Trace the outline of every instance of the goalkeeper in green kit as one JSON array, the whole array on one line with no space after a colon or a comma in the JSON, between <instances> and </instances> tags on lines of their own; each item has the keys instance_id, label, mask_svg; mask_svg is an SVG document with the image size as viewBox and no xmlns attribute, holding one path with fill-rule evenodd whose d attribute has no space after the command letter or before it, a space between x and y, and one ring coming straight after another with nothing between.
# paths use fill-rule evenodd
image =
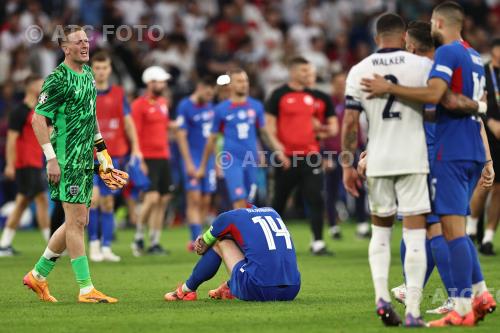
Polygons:
<instances>
[{"instance_id":1,"label":"goalkeeper in green kit","mask_svg":"<svg viewBox=\"0 0 500 333\"><path fill-rule=\"evenodd\" d=\"M117 299L105 295L94 288L91 280L84 242L84 229L87 223L93 184L94 169L110 188L115 189L123 187L127 182L128 176L124 171L115 170L97 125L96 114L96 92L95 83L91 69L86 64L89 60L89 44L87 36L81 27L75 26L64 27L63 34L57 39L66 59L45 79L32 122L34 132L44 152L47 162L47 170L51 199L62 202L65 214L65 222L52 236L45 251L32 270L25 275L23 283L35 292L42 301L58 302L50 293L46 279L63 251L67 249L80 291L78 301L85 303L116 303ZM94 166L94 147L96 148L99 165ZM48 119L52 123L53 131L49 136Z\"/></svg>"}]
</instances>

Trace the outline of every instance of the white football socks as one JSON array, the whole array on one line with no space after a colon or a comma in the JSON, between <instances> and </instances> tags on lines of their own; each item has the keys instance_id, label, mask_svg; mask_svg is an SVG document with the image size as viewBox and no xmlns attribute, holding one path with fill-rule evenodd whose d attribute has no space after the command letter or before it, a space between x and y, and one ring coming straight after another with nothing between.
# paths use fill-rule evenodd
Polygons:
<instances>
[{"instance_id":1,"label":"white football socks","mask_svg":"<svg viewBox=\"0 0 500 333\"><path fill-rule=\"evenodd\" d=\"M420 304L422 296L422 291L427 267L426 266L426 249L425 245L426 239L426 229L409 229L403 228L403 237L406 247L406 253L404 265L404 269L406 278L406 287L407 291L405 303L406 303L406 314L411 314L416 318L420 317Z\"/></svg>"},{"instance_id":2,"label":"white football socks","mask_svg":"<svg viewBox=\"0 0 500 333\"><path fill-rule=\"evenodd\" d=\"M51 234L50 236L50 228L45 228L41 229L41 232L43 237L46 242L48 242L50 238Z\"/></svg>"},{"instance_id":3,"label":"white football socks","mask_svg":"<svg viewBox=\"0 0 500 333\"><path fill-rule=\"evenodd\" d=\"M484 233L484 238L483 236L482 244L484 244L490 242L492 243L494 238L495 231L491 229L486 229Z\"/></svg>"},{"instance_id":4,"label":"white football socks","mask_svg":"<svg viewBox=\"0 0 500 333\"><path fill-rule=\"evenodd\" d=\"M483 281L485 280L481 281L472 285L473 297L475 297L479 296L485 292L488 291L485 281Z\"/></svg>"},{"instance_id":5,"label":"white football socks","mask_svg":"<svg viewBox=\"0 0 500 333\"><path fill-rule=\"evenodd\" d=\"M466 315L470 312L472 311L472 301L470 298L462 297L455 297L453 298L452 298L454 302L454 310L462 317Z\"/></svg>"},{"instance_id":6,"label":"white football socks","mask_svg":"<svg viewBox=\"0 0 500 333\"><path fill-rule=\"evenodd\" d=\"M391 255L390 248L390 243L392 231L392 228L384 227L380 227L373 225L372 228L372 235L369 246L369 261L375 292L375 303L381 298L386 302L390 302L391 300L388 287L388 279Z\"/></svg>"},{"instance_id":7,"label":"white football socks","mask_svg":"<svg viewBox=\"0 0 500 333\"><path fill-rule=\"evenodd\" d=\"M478 219L477 217L473 217L469 215L469 216L466 217L466 234L469 235L474 235L474 237L477 233L477 229Z\"/></svg>"},{"instance_id":8,"label":"white football socks","mask_svg":"<svg viewBox=\"0 0 500 333\"><path fill-rule=\"evenodd\" d=\"M11 246L13 239L14 238L16 233L16 229L12 229L7 227L5 227L3 231L2 236L0 240L0 247L5 248Z\"/></svg>"}]
</instances>

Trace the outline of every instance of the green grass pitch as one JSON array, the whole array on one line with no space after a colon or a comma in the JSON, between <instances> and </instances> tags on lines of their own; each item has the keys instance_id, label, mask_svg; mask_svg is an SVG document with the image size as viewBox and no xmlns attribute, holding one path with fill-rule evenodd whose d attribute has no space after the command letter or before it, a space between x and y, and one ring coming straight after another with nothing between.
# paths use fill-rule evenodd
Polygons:
<instances>
[{"instance_id":1,"label":"green grass pitch","mask_svg":"<svg viewBox=\"0 0 500 333\"><path fill-rule=\"evenodd\" d=\"M61 301L55 305L39 302L34 293L26 289L22 283L22 277L32 267L44 248L40 233L32 231L18 233L14 245L23 254L13 258L0 258L0 332L144 332L313 332L371 332L404 330L384 328L374 313L374 299L367 257L368 241L355 239L353 225L344 225L342 241L328 241L328 246L336 252L336 257L313 257L307 252L310 235L307 224L297 222L288 224L298 252L299 267L302 275L302 289L295 301L286 303L253 303L238 301L215 301L208 299L207 290L217 287L228 275L222 268L214 279L202 285L198 291L199 301L170 303L163 302L163 295L188 277L197 258L195 254L188 254L185 248L188 232L186 228L166 229L161 242L172 252L170 256L133 258L129 246L133 236L132 231L120 231L114 247L116 253L122 256L122 263L91 263L91 272L94 284L100 290L119 299L119 304L78 304L76 300L78 290L67 256L61 259L49 278L52 294ZM500 285L500 266L498 257L489 258L481 257L483 269L489 286L496 295ZM437 306L443 299L443 290L436 270L425 291L423 309ZM399 258L399 243L401 231L399 226L394 230L390 286L401 284L401 266ZM479 332L497 332L500 325L500 314L494 313L473 330ZM397 305L398 313L403 313L403 306ZM426 315L424 319L429 320L439 317ZM461 328L451 328L450 331L459 332Z\"/></svg>"}]
</instances>

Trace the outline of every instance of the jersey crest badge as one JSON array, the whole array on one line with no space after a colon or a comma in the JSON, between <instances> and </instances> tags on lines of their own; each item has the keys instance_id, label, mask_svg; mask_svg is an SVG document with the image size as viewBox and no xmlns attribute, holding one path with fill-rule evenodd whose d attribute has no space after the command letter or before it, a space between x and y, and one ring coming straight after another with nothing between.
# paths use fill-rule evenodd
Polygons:
<instances>
[{"instance_id":1,"label":"jersey crest badge","mask_svg":"<svg viewBox=\"0 0 500 333\"><path fill-rule=\"evenodd\" d=\"M47 101L48 97L48 94L46 92L42 92L39 96L38 101L39 104L43 104Z\"/></svg>"},{"instance_id":2,"label":"jersey crest badge","mask_svg":"<svg viewBox=\"0 0 500 333\"><path fill-rule=\"evenodd\" d=\"M70 195L75 196L79 193L79 186L75 185L71 185L69 188Z\"/></svg>"}]
</instances>

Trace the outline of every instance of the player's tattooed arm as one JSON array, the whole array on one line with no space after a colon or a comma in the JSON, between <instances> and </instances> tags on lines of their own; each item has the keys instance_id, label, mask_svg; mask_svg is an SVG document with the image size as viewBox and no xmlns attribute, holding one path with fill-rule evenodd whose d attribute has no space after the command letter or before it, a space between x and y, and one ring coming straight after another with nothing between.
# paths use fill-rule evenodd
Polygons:
<instances>
[{"instance_id":1,"label":"player's tattooed arm","mask_svg":"<svg viewBox=\"0 0 500 333\"><path fill-rule=\"evenodd\" d=\"M481 107L480 103L485 103L475 101L463 95L455 93L450 90L448 90L443 97L439 103L449 111L456 114L463 115L474 115L481 114L487 111L485 107Z\"/></svg>"},{"instance_id":2,"label":"player's tattooed arm","mask_svg":"<svg viewBox=\"0 0 500 333\"><path fill-rule=\"evenodd\" d=\"M342 151L341 162L343 166L347 166L352 163L353 159L351 157L355 155L358 145L358 137L359 115L359 111L350 109L346 109L343 122L342 134L341 139Z\"/></svg>"},{"instance_id":3,"label":"player's tattooed arm","mask_svg":"<svg viewBox=\"0 0 500 333\"><path fill-rule=\"evenodd\" d=\"M361 180L356 170L353 165L354 158L358 145L358 140L359 110L351 109L347 108L344 114L344 118L342 128L341 143L342 151L340 159L343 170L343 182L346 189L350 194L356 197L359 197L359 189L362 185Z\"/></svg>"}]
</instances>

